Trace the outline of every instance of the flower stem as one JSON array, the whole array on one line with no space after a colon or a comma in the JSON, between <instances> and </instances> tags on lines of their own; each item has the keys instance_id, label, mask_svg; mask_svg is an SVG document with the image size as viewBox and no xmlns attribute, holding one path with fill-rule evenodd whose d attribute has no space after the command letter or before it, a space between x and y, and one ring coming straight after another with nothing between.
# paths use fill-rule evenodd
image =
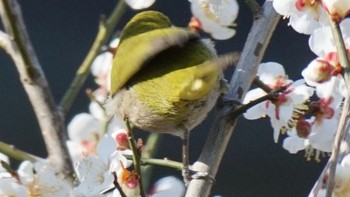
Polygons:
<instances>
[{"instance_id":1,"label":"flower stem","mask_svg":"<svg viewBox=\"0 0 350 197\"><path fill-rule=\"evenodd\" d=\"M112 12L110 16L106 21L103 16L100 21L99 30L94 42L90 50L82 63L77 71L76 75L69 88L66 92L61 101L60 104L63 115L66 115L70 109L76 97L90 72L89 71L91 65L93 61L100 51L102 46L106 43L107 40L111 35L117 24L120 20L125 11L126 5L125 1L120 0Z\"/></svg>"},{"instance_id":2,"label":"flower stem","mask_svg":"<svg viewBox=\"0 0 350 197\"><path fill-rule=\"evenodd\" d=\"M262 81L260 80L258 76L253 80L253 84L262 89L267 93L269 93L273 90L271 88Z\"/></svg>"},{"instance_id":3,"label":"flower stem","mask_svg":"<svg viewBox=\"0 0 350 197\"><path fill-rule=\"evenodd\" d=\"M140 158L140 164L143 166L150 165L154 165L166 167L173 168L177 170L182 170L183 166L181 162L179 162L171 160L165 158L163 159L145 158L141 157L143 158ZM132 157L127 155L124 156L128 159L132 159Z\"/></svg>"},{"instance_id":4,"label":"flower stem","mask_svg":"<svg viewBox=\"0 0 350 197\"><path fill-rule=\"evenodd\" d=\"M115 186L119 192L120 196L123 197L127 197L123 190L122 189L118 182L118 178L116 172L113 172L114 180L115 180L114 183Z\"/></svg>"},{"instance_id":5,"label":"flower stem","mask_svg":"<svg viewBox=\"0 0 350 197\"><path fill-rule=\"evenodd\" d=\"M347 122L348 115L350 111L350 93L349 89L350 81L350 67L349 58L347 53L339 24L335 22L330 19L330 25L335 43L338 54L339 61L340 65L344 68L344 78L347 89L347 95L345 98L343 109L341 115L338 126L333 146L332 154L329 160L329 171L328 178L327 191L326 196L331 197L334 189L334 182L337 163L338 163L339 153L340 147L345 135L345 126Z\"/></svg>"},{"instance_id":6,"label":"flower stem","mask_svg":"<svg viewBox=\"0 0 350 197\"><path fill-rule=\"evenodd\" d=\"M148 137L146 143L146 150L145 148L142 152L141 165L145 165L145 160L152 158L154 158L156 154L159 149L160 142L163 135L161 134L155 133L151 133ZM152 165L147 165L142 168L143 180L143 184L145 189L148 189L151 180L153 167Z\"/></svg>"},{"instance_id":7,"label":"flower stem","mask_svg":"<svg viewBox=\"0 0 350 197\"><path fill-rule=\"evenodd\" d=\"M133 133L132 128L128 119L128 117L125 117L124 119L126 127L127 127L128 137L129 144L131 148L133 155L132 154L133 160L134 169L139 176L140 195L143 197L147 196L145 194L145 193L142 182L141 168L140 159L140 155L139 150L136 145L135 140Z\"/></svg>"},{"instance_id":8,"label":"flower stem","mask_svg":"<svg viewBox=\"0 0 350 197\"><path fill-rule=\"evenodd\" d=\"M37 161L37 159L35 157L28 153L18 149L12 145L10 145L0 141L0 152L8 156L13 159L18 161L22 161L27 160L33 162Z\"/></svg>"},{"instance_id":9,"label":"flower stem","mask_svg":"<svg viewBox=\"0 0 350 197\"><path fill-rule=\"evenodd\" d=\"M282 86L284 87L279 87L270 91L267 95L261 97L246 104L234 109L230 114L231 117L236 117L241 114L244 113L250 108L258 104L267 100L271 100L275 99L278 94L279 93L285 91L288 86Z\"/></svg>"}]
</instances>

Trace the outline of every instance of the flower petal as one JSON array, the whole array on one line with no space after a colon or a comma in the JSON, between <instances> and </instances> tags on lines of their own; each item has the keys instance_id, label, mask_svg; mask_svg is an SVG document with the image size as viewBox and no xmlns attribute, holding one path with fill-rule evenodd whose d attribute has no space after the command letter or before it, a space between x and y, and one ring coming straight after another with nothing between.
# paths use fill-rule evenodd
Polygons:
<instances>
[{"instance_id":1,"label":"flower petal","mask_svg":"<svg viewBox=\"0 0 350 197\"><path fill-rule=\"evenodd\" d=\"M150 7L155 1L156 0L125 0L125 1L131 8L136 10L143 9Z\"/></svg>"}]
</instances>

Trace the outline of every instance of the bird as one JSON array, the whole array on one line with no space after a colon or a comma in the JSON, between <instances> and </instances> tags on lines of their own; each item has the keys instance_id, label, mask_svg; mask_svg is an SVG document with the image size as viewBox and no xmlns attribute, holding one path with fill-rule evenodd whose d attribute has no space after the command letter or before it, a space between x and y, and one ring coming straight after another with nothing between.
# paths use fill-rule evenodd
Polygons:
<instances>
[{"instance_id":1,"label":"bird","mask_svg":"<svg viewBox=\"0 0 350 197\"><path fill-rule=\"evenodd\" d=\"M213 43L207 39L201 39L199 33L193 29L173 26L169 18L161 12L155 11L143 11L133 16L121 32L119 45L114 56L111 73L110 88L111 98L106 107L109 114L115 114L121 117L127 117L132 125L144 131L160 133L168 133L183 138L187 147L189 132L203 121L215 105L219 96L227 91L227 83L224 79L223 71L237 61L237 53L220 56L217 56Z\"/></svg>"}]
</instances>

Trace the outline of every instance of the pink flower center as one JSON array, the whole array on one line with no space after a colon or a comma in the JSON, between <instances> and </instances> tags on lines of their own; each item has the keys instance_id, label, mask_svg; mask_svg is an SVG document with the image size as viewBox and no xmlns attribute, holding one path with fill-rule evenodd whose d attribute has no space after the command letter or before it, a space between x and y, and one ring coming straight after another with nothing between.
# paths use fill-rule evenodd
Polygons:
<instances>
[{"instance_id":1,"label":"pink flower center","mask_svg":"<svg viewBox=\"0 0 350 197\"><path fill-rule=\"evenodd\" d=\"M311 14L312 14L315 19L319 19L320 15L319 7L320 5L320 0L297 0L295 5L298 11L303 12L301 11L309 10Z\"/></svg>"},{"instance_id":2,"label":"pink flower center","mask_svg":"<svg viewBox=\"0 0 350 197\"><path fill-rule=\"evenodd\" d=\"M127 170L123 166L120 179L121 183L122 184L126 186L126 187L130 189L134 189L138 187L139 185L139 181L140 177L139 176L136 172Z\"/></svg>"},{"instance_id":3,"label":"pink flower center","mask_svg":"<svg viewBox=\"0 0 350 197\"><path fill-rule=\"evenodd\" d=\"M311 8L315 8L316 6L316 9L318 5L319 7L319 2L320 4L319 0L297 0L295 5L298 10L301 11L307 7Z\"/></svg>"},{"instance_id":4,"label":"pink flower center","mask_svg":"<svg viewBox=\"0 0 350 197\"><path fill-rule=\"evenodd\" d=\"M340 64L338 59L338 55L337 52L330 52L325 55L325 60L331 64L332 68L331 72L330 73L334 76L342 72L343 68ZM350 54L350 49L347 49L347 52L349 56Z\"/></svg>"},{"instance_id":5,"label":"pink flower center","mask_svg":"<svg viewBox=\"0 0 350 197\"><path fill-rule=\"evenodd\" d=\"M288 94L295 90L293 89L295 88L290 88L285 91L281 93L273 99L271 101L275 106L275 116L278 121L280 119L280 115L279 110L281 105L285 103L289 100L288 98ZM274 84L268 84L268 85L271 89L275 89L277 88L290 86L292 84L289 82L287 82L284 76L280 76L276 77L276 80ZM270 103L268 100L266 103L266 108L268 108Z\"/></svg>"},{"instance_id":6,"label":"pink flower center","mask_svg":"<svg viewBox=\"0 0 350 197\"><path fill-rule=\"evenodd\" d=\"M87 156L92 154L96 152L96 142L88 140L83 140L82 139L81 144L84 148L83 156Z\"/></svg>"},{"instance_id":7,"label":"pink flower center","mask_svg":"<svg viewBox=\"0 0 350 197\"><path fill-rule=\"evenodd\" d=\"M297 134L300 138L306 138L310 135L311 131L311 126L313 125L307 121L306 121L304 117L300 117L297 122L296 128Z\"/></svg>"},{"instance_id":8,"label":"pink flower center","mask_svg":"<svg viewBox=\"0 0 350 197\"><path fill-rule=\"evenodd\" d=\"M287 94L291 93L294 89L290 89L280 94L276 100L272 102L275 104L276 108L275 109L275 115L277 120L278 120L280 119L280 115L279 110L280 112L280 106L288 101L288 99Z\"/></svg>"},{"instance_id":9,"label":"pink flower center","mask_svg":"<svg viewBox=\"0 0 350 197\"><path fill-rule=\"evenodd\" d=\"M129 189L134 189L138 187L139 183L140 182L136 179L130 179L132 180L127 180L125 184Z\"/></svg>"},{"instance_id":10,"label":"pink flower center","mask_svg":"<svg viewBox=\"0 0 350 197\"><path fill-rule=\"evenodd\" d=\"M326 60L317 60L318 64L319 63L317 67L315 68L314 72L318 74L317 81L318 83L322 83L330 80L331 77L337 75L341 72L342 68L341 67L333 66L332 62L334 57L330 57L333 55L329 55L330 61Z\"/></svg>"},{"instance_id":11,"label":"pink flower center","mask_svg":"<svg viewBox=\"0 0 350 197\"><path fill-rule=\"evenodd\" d=\"M316 117L316 121L320 122L321 121L324 119L330 119L332 118L334 114L334 110L330 105L333 101L333 97L327 98L329 99L322 98L318 101L312 102L310 103L309 107L311 114L315 116Z\"/></svg>"}]
</instances>

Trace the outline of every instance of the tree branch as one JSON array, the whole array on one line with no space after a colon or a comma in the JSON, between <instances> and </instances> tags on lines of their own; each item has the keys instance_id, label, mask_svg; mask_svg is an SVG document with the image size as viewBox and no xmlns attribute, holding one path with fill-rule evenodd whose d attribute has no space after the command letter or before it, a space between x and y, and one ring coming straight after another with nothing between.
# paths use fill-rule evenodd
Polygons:
<instances>
[{"instance_id":1,"label":"tree branch","mask_svg":"<svg viewBox=\"0 0 350 197\"><path fill-rule=\"evenodd\" d=\"M266 1L262 9L262 16L255 21L249 34L240 59L230 83L230 89L227 98L238 101L242 100L245 94L248 90L256 74L258 66L260 63L275 28L280 18L280 17L274 10L270 1ZM198 161L194 163L192 170L205 173L208 172L210 177L215 177L222 159L224 153L233 132L233 130L236 124L237 117L232 118L228 115L231 110L232 112L232 106L224 106L219 109L218 113ZM198 196L208 196L210 192L213 182L210 178L206 179L194 179L190 181L186 194L187 197Z\"/></svg>"},{"instance_id":2,"label":"tree branch","mask_svg":"<svg viewBox=\"0 0 350 197\"><path fill-rule=\"evenodd\" d=\"M145 144L146 146L146 148L142 150L141 166L145 164L144 161L150 158L154 158L156 155L160 147L160 143L163 135L158 133L150 133ZM149 189L151 181L152 173L154 165L146 165L141 168L141 169L143 177L142 176L143 185L146 190ZM182 163L181 165L181 170L182 168Z\"/></svg>"},{"instance_id":3,"label":"tree branch","mask_svg":"<svg viewBox=\"0 0 350 197\"><path fill-rule=\"evenodd\" d=\"M54 100L49 88L48 83L32 46L22 18L21 11L18 2L15 0L0 0L0 12L2 21L5 29L10 39L6 50L14 61L20 76L22 84L29 98L37 118L46 146L48 154L48 158L58 173L59 173L66 178L71 177L73 170L65 143L67 138L64 123L61 118L56 107Z\"/></svg>"},{"instance_id":4,"label":"tree branch","mask_svg":"<svg viewBox=\"0 0 350 197\"><path fill-rule=\"evenodd\" d=\"M0 141L0 152L6 155L10 158L18 161L22 161L27 160L33 162L34 162L40 159L28 153L18 149L15 146L11 145L5 143Z\"/></svg>"},{"instance_id":5,"label":"tree branch","mask_svg":"<svg viewBox=\"0 0 350 197\"><path fill-rule=\"evenodd\" d=\"M110 37L114 30L117 24L121 18L126 8L126 4L123 0L119 0L117 5L107 20L103 16L100 21L99 30L94 42L91 48L78 70L75 77L69 87L62 99L60 105L62 111L63 117L67 114L71 107L74 101L82 86L86 80L90 72L90 67L93 61L100 51L102 47Z\"/></svg>"}]
</instances>

